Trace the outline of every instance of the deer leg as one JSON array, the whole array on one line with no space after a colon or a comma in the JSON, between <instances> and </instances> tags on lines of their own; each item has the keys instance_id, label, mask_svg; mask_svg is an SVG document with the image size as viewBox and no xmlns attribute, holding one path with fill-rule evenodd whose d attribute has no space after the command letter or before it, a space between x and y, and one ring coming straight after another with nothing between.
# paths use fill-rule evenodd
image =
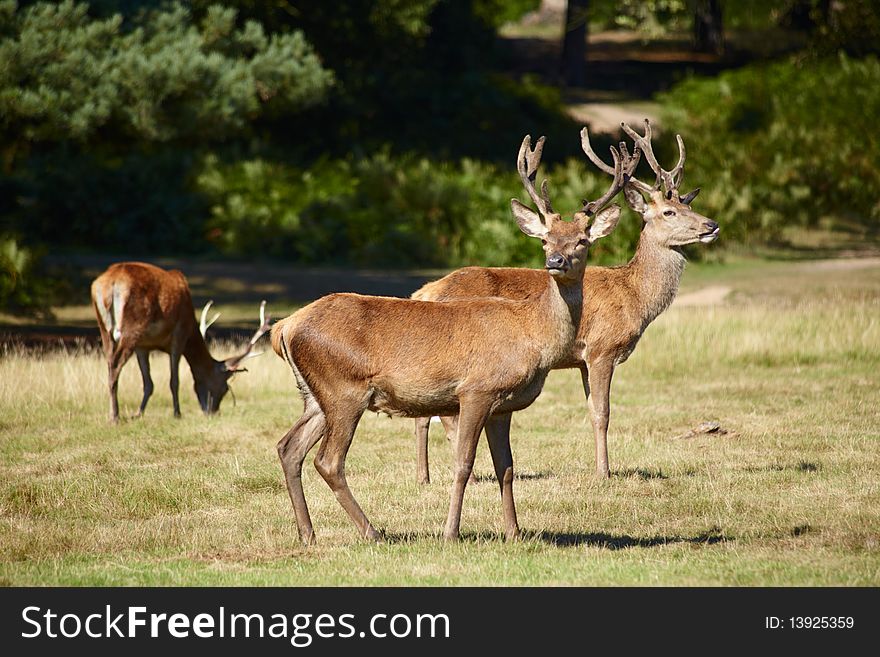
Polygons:
<instances>
[{"instance_id":1,"label":"deer leg","mask_svg":"<svg viewBox=\"0 0 880 657\"><path fill-rule=\"evenodd\" d=\"M453 446L453 454L455 451L455 441L457 440L458 424L458 416L440 416L440 419L445 431L447 439ZM476 484L477 482L476 477L472 471L469 480L469 484Z\"/></svg>"},{"instance_id":2,"label":"deer leg","mask_svg":"<svg viewBox=\"0 0 880 657\"><path fill-rule=\"evenodd\" d=\"M517 520L512 487L514 477L512 452L510 445L510 434L511 414L507 413L490 417L486 423L485 429L496 475L501 493L506 540L516 540L520 534Z\"/></svg>"},{"instance_id":3,"label":"deer leg","mask_svg":"<svg viewBox=\"0 0 880 657\"><path fill-rule=\"evenodd\" d=\"M139 367L141 372L143 384L143 397L137 415L138 417L142 416L149 400L153 392L154 388L150 373L149 352L144 349L135 349L136 354Z\"/></svg>"},{"instance_id":4,"label":"deer leg","mask_svg":"<svg viewBox=\"0 0 880 657\"><path fill-rule=\"evenodd\" d=\"M118 388L118 380L121 370L132 354L132 349L128 347L122 347L117 343L114 348L111 343L112 354L108 360L108 384L110 396L110 420L115 423L119 421Z\"/></svg>"},{"instance_id":5,"label":"deer leg","mask_svg":"<svg viewBox=\"0 0 880 657\"><path fill-rule=\"evenodd\" d=\"M590 390L589 377L589 369L585 366L581 366L580 371L587 409L587 413L594 435L596 458L596 475L600 478L608 478L608 473L601 466L602 461L607 463L607 445L602 441L595 437L597 434L595 416L595 409Z\"/></svg>"},{"instance_id":6,"label":"deer leg","mask_svg":"<svg viewBox=\"0 0 880 657\"><path fill-rule=\"evenodd\" d=\"M441 423L444 429L448 441L453 443L456 439L458 426L458 416L440 416Z\"/></svg>"},{"instance_id":7,"label":"deer leg","mask_svg":"<svg viewBox=\"0 0 880 657\"><path fill-rule=\"evenodd\" d=\"M115 398L114 388L112 378L112 366L114 355L114 345L107 330L103 326L99 321L99 327L103 350L108 366L108 390L110 398L109 416L110 422L118 422L118 402Z\"/></svg>"},{"instance_id":8,"label":"deer leg","mask_svg":"<svg viewBox=\"0 0 880 657\"><path fill-rule=\"evenodd\" d=\"M371 524L353 495L347 483L345 472L345 460L358 422L365 409L365 405L359 401L325 416L327 424L324 437L314 461L315 467L330 487L340 504L353 521L360 535L368 540L377 541L381 539L381 535ZM343 404L337 404L338 409Z\"/></svg>"},{"instance_id":9,"label":"deer leg","mask_svg":"<svg viewBox=\"0 0 880 657\"><path fill-rule=\"evenodd\" d=\"M419 484L429 484L430 480L428 456L428 440L430 417L415 418L415 434L417 445L417 454L418 458L417 473L417 479Z\"/></svg>"},{"instance_id":10,"label":"deer leg","mask_svg":"<svg viewBox=\"0 0 880 657\"><path fill-rule=\"evenodd\" d=\"M302 467L306 455L322 436L325 426L325 417L316 402L306 403L306 409L303 415L277 444L277 450L282 466L289 495L294 509L299 537L304 545L315 544L314 532L304 494L301 477Z\"/></svg>"},{"instance_id":11,"label":"deer leg","mask_svg":"<svg viewBox=\"0 0 880 657\"><path fill-rule=\"evenodd\" d=\"M170 354L170 387L172 398L174 418L181 418L179 399L179 364L181 356L180 352L173 348Z\"/></svg>"},{"instance_id":12,"label":"deer leg","mask_svg":"<svg viewBox=\"0 0 880 657\"><path fill-rule=\"evenodd\" d=\"M459 538L461 514L465 489L473 470L476 449L480 434L489 415L491 404L490 400L476 398L469 400L460 399L460 412L458 418L458 429L455 444L455 463L450 505L447 520L444 531L444 539L449 540L455 540Z\"/></svg>"},{"instance_id":13,"label":"deer leg","mask_svg":"<svg viewBox=\"0 0 880 657\"><path fill-rule=\"evenodd\" d=\"M590 395L588 403L595 435L596 467L597 476L607 479L610 475L607 447L607 432L609 424L610 408L610 389L614 366L612 362L600 362L590 364L588 375L588 383Z\"/></svg>"}]
</instances>

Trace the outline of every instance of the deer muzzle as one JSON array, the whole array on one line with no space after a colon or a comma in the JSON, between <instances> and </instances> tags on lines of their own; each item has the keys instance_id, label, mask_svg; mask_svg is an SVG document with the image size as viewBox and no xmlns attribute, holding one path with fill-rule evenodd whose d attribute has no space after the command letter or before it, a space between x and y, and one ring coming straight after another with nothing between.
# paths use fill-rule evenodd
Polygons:
<instances>
[{"instance_id":1,"label":"deer muzzle","mask_svg":"<svg viewBox=\"0 0 880 657\"><path fill-rule=\"evenodd\" d=\"M720 227L718 223L710 220L704 223L704 227L707 229L706 232L701 233L699 237L700 242L705 243L710 243L714 241L719 237Z\"/></svg>"},{"instance_id":2,"label":"deer muzzle","mask_svg":"<svg viewBox=\"0 0 880 657\"><path fill-rule=\"evenodd\" d=\"M557 252L546 257L545 268L552 275L557 275L564 274L570 268L570 264L567 258Z\"/></svg>"}]
</instances>

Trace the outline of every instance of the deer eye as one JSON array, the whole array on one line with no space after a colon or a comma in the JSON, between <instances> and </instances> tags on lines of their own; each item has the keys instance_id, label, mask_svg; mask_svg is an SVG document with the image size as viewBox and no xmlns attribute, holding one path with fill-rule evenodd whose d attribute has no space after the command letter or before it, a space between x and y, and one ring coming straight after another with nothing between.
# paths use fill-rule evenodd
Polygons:
<instances>
[{"instance_id":1,"label":"deer eye","mask_svg":"<svg viewBox=\"0 0 880 657\"><path fill-rule=\"evenodd\" d=\"M578 245L581 246L585 246L589 244L589 240L586 238L582 238L578 240Z\"/></svg>"},{"instance_id":2,"label":"deer eye","mask_svg":"<svg viewBox=\"0 0 880 657\"><path fill-rule=\"evenodd\" d=\"M663 212L664 217L665 216L673 216L677 213L673 210L667 210Z\"/></svg>"},{"instance_id":3,"label":"deer eye","mask_svg":"<svg viewBox=\"0 0 880 657\"><path fill-rule=\"evenodd\" d=\"M547 240L545 239L541 239L541 241L542 245L546 245L547 244Z\"/></svg>"}]
</instances>

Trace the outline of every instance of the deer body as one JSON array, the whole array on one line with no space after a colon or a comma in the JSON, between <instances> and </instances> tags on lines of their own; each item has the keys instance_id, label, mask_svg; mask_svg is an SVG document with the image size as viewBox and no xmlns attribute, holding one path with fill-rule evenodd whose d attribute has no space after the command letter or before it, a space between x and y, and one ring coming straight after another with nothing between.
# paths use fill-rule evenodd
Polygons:
<instances>
[{"instance_id":1,"label":"deer body","mask_svg":"<svg viewBox=\"0 0 880 657\"><path fill-rule=\"evenodd\" d=\"M228 380L236 371L256 341L269 327L264 323L245 354L225 361L218 361L211 357L200 328L206 328L203 315L201 327L196 321L190 291L184 275L178 270L167 271L147 263L125 262L112 265L91 284L91 295L98 322L104 352L108 362L108 381L110 396L110 420L116 422L119 418L118 395L118 378L122 368L132 355L136 354L142 376L144 389L138 415L142 415L154 388L150 372L149 351L158 350L169 354L171 367L170 384L175 417L180 417L179 396L179 359L183 356L191 367L197 396L204 413L215 412L228 389Z\"/></svg>"},{"instance_id":2,"label":"deer body","mask_svg":"<svg viewBox=\"0 0 880 657\"><path fill-rule=\"evenodd\" d=\"M576 338L568 355L559 361L554 369L582 367L591 356L612 355L616 365L624 362L633 351L646 327L671 304L677 292L686 261L681 251L669 249L652 249L647 242L640 244L635 256L628 264L614 267L586 267L582 283L582 310ZM527 298L545 285L548 275L545 271L514 268L495 268L467 267L456 271L437 281L429 282L413 294L411 298L426 301L447 301L478 297Z\"/></svg>"},{"instance_id":3,"label":"deer body","mask_svg":"<svg viewBox=\"0 0 880 657\"><path fill-rule=\"evenodd\" d=\"M530 405L540 392L549 370L570 353L581 317L581 279L589 244L612 231L620 215L616 205L597 214L589 228L590 217L620 190L624 177L615 153L615 180L607 193L567 223L550 208L545 184L540 197L532 184L544 141L540 139L533 152L526 136L516 161L525 185L540 211L540 215L513 199L510 205L519 225L526 234L543 240L548 274L523 299L473 298L439 303L338 293L317 300L272 327L272 349L289 363L304 401L304 414L277 445L301 540L311 544L315 537L301 481L302 464L309 450L321 440L314 464L364 538L380 538L350 491L345 474L345 459L359 419L367 409L411 417L438 414L458 415L454 479L444 536L448 539L458 538L464 491L473 466L478 438L485 426L501 493L506 537L515 538L519 533L512 493L513 461L509 441L510 413Z\"/></svg>"},{"instance_id":4,"label":"deer body","mask_svg":"<svg viewBox=\"0 0 880 657\"><path fill-rule=\"evenodd\" d=\"M548 276L543 288L527 299L474 299L436 303L414 300L344 294L328 295L272 326L272 348L290 364L305 402L304 416L277 445L297 519L300 538L307 544L315 539L302 488L301 467L307 451L323 438L314 464L364 537L376 540L379 536L349 491L344 472L344 460L360 417L367 409L410 417L438 414L459 415L455 478L444 537L451 539L458 536L464 488L472 470L477 441L485 424L509 422L510 413L528 406L537 397L551 368L571 351L579 319L581 294L579 280L567 286ZM505 443L489 443L502 491L506 535L512 539L519 533L512 496L512 462L507 433L501 432Z\"/></svg>"},{"instance_id":5,"label":"deer body","mask_svg":"<svg viewBox=\"0 0 880 657\"><path fill-rule=\"evenodd\" d=\"M535 291L536 300L461 300L440 305L402 299L344 293L328 295L277 324L273 331L273 347L279 339L295 347L288 353L306 380L315 380L311 390L319 397L333 392L325 383L334 375L334 385L355 386L365 401L365 409L416 418L431 409L458 410L460 394L471 392L492 396L492 411L518 410L532 402L551 367L571 349L580 312L580 290L558 286L548 274L542 288ZM486 327L493 327L507 337L492 352L515 352L498 354L502 362L487 366L479 355L486 352ZM319 334L320 340L309 339Z\"/></svg>"},{"instance_id":6,"label":"deer body","mask_svg":"<svg viewBox=\"0 0 880 657\"><path fill-rule=\"evenodd\" d=\"M582 285L582 311L576 339L568 356L557 363L556 369L579 368L595 436L596 466L597 475L606 479L610 473L607 449L607 431L610 414L610 387L614 369L631 355L647 326L671 304L677 292L686 260L679 247L689 243L714 241L718 233L718 224L689 209L696 192L679 198L677 190L684 161L684 149L680 139L681 157L674 172L665 172L656 164L650 144L650 128L646 122L646 138L636 137L636 144L648 157L657 175L669 187L666 194L632 178L624 189L627 201L646 221L634 257L625 265L614 267L587 267L584 271ZM413 294L413 298L429 301L442 301L480 296L524 298L542 285L546 272L538 270L468 267L454 272L439 280L427 284ZM428 418L418 418L415 427L418 455L418 479L421 484L430 482L427 450ZM581 137L585 152L596 162L585 129ZM454 432L455 418L441 417L448 436ZM610 168L599 162L604 171Z\"/></svg>"},{"instance_id":7,"label":"deer body","mask_svg":"<svg viewBox=\"0 0 880 657\"><path fill-rule=\"evenodd\" d=\"M670 305L676 294L686 260L679 250L653 246L648 239L641 241L634 257L628 264L615 267L587 267L583 274L581 313L576 336L568 353L558 360L553 369L581 368L584 378L585 394L589 396L589 364L611 363L612 368L624 362L633 351L647 326ZM544 285L548 275L545 271L513 268L491 268L469 267L455 271L444 278L427 284L413 295L414 299L443 302L450 300L484 296L512 298L526 298ZM429 480L427 449L428 421L420 418L416 424L419 459L419 481L426 484ZM597 475L608 476L607 448L601 435L597 443ZM454 433L455 422L442 418L449 433Z\"/></svg>"}]
</instances>

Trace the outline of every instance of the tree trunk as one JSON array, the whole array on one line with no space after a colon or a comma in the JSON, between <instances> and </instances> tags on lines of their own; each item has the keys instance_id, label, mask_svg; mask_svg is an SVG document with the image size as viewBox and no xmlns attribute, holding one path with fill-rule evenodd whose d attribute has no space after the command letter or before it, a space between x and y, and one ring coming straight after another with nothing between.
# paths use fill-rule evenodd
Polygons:
<instances>
[{"instance_id":1,"label":"tree trunk","mask_svg":"<svg viewBox=\"0 0 880 657\"><path fill-rule=\"evenodd\" d=\"M724 53L723 14L720 0L696 0L694 16L694 33L695 49L700 52L713 53L719 55Z\"/></svg>"},{"instance_id":2,"label":"tree trunk","mask_svg":"<svg viewBox=\"0 0 880 657\"><path fill-rule=\"evenodd\" d=\"M568 0L566 14L562 55L562 77L566 86L575 87L583 86L585 82L585 67L588 13L589 0Z\"/></svg>"}]
</instances>

